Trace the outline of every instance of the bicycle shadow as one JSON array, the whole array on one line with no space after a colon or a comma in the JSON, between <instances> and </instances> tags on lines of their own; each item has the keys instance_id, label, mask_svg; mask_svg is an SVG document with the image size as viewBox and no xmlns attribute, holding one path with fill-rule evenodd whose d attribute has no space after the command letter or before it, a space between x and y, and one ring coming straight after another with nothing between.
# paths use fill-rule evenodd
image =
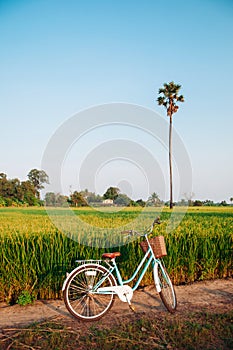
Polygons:
<instances>
[{"instance_id":1,"label":"bicycle shadow","mask_svg":"<svg viewBox=\"0 0 233 350\"><path fill-rule=\"evenodd\" d=\"M140 295L137 295L134 300L134 298L132 299L132 303L143 311L163 311L164 309L164 308L160 299L159 296L153 293L151 293L147 291L142 291L144 292L140 292Z\"/></svg>"},{"instance_id":2,"label":"bicycle shadow","mask_svg":"<svg viewBox=\"0 0 233 350\"><path fill-rule=\"evenodd\" d=\"M149 312L153 312L164 311L164 307L159 297L156 293L149 292L144 290L145 291L136 292L131 300L132 304L136 309L136 313ZM65 306L61 301L57 303L52 303L48 300L41 300L44 306L53 311L53 315L50 318L62 317L74 322L74 317L69 313ZM115 303L109 312L110 314L114 314L120 317L127 314L131 315L132 311L129 308L127 303L122 302L116 297ZM75 320L75 321L80 322L79 320Z\"/></svg>"},{"instance_id":3,"label":"bicycle shadow","mask_svg":"<svg viewBox=\"0 0 233 350\"><path fill-rule=\"evenodd\" d=\"M52 310L55 314L55 315L51 317L61 316L70 317L68 318L73 319L73 317L66 309L65 305L61 303L61 305L52 304L49 300L41 300L41 301L48 309Z\"/></svg>"}]
</instances>

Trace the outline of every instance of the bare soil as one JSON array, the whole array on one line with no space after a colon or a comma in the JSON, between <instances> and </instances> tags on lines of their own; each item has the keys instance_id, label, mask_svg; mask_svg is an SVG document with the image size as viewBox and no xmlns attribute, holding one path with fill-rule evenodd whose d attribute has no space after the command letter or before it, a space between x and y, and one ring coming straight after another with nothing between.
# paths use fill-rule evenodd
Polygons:
<instances>
[{"instance_id":1,"label":"bare soil","mask_svg":"<svg viewBox=\"0 0 233 350\"><path fill-rule=\"evenodd\" d=\"M112 308L100 321L90 322L84 322L77 320L69 314L62 300L43 300L37 301L32 305L24 306L16 305L10 306L5 303L0 303L0 329L18 328L37 322L55 319L70 327L74 328L87 327L93 325L100 325L107 327L113 324L119 324L127 320L149 315L155 318L168 313L164 307L153 285L149 286L135 292L132 301L136 311L132 312L129 308L127 303L123 303L117 298ZM233 309L233 278L228 279L198 282L188 285L175 287L178 303L177 311L174 317L185 317L189 313L200 311L203 312L224 313Z\"/></svg>"}]
</instances>

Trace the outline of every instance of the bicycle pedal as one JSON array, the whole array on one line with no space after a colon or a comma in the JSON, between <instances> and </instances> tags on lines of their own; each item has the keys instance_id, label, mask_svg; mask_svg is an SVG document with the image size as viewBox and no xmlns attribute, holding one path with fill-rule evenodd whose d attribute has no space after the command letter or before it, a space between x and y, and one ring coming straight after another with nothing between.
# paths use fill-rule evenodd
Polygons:
<instances>
[{"instance_id":1,"label":"bicycle pedal","mask_svg":"<svg viewBox=\"0 0 233 350\"><path fill-rule=\"evenodd\" d=\"M129 308L134 312L136 312L136 309L134 305L130 304L129 303Z\"/></svg>"}]
</instances>

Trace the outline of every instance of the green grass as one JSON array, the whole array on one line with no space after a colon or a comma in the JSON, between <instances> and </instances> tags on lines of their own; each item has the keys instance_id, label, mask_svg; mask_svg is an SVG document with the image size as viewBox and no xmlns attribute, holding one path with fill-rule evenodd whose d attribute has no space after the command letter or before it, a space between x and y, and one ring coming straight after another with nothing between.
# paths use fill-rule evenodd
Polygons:
<instances>
[{"instance_id":1,"label":"green grass","mask_svg":"<svg viewBox=\"0 0 233 350\"><path fill-rule=\"evenodd\" d=\"M2 343L2 349L20 350L23 349L36 349L65 350L77 349L81 350L90 349L95 350L99 349L110 350L119 349L124 350L135 349L133 350L172 349L182 350L186 349L193 350L197 349L218 350L229 350L233 348L233 341L232 337L233 327L233 311L223 314L215 314L198 312L187 315L183 314L179 317L163 316L152 317L146 316L126 320L116 325L111 325L111 320L108 326L97 325L93 326L79 325L75 324L77 328L66 326L60 322L46 322L33 325L27 328L11 330L6 329L0 339Z\"/></svg>"},{"instance_id":2,"label":"green grass","mask_svg":"<svg viewBox=\"0 0 233 350\"><path fill-rule=\"evenodd\" d=\"M67 220L67 209L59 209L51 214L51 218L55 215L59 224L68 223L64 229L66 235L56 228L43 208L0 208L0 301L5 300L10 303L15 303L23 291L28 291L33 298L61 298L61 286L67 272L76 266L75 259L99 259L104 251L120 250L122 255L119 259L119 265L124 278L128 278L134 270L135 266L143 254L137 241L119 247L103 248L104 244L110 246L123 241L123 236L118 234L122 229L129 228L141 230L149 226L153 220L159 213L159 208L147 208L143 211L132 208L119 211L109 208L99 211L89 208L77 209L73 210L74 215ZM219 208L190 208L178 226L170 232L167 225L172 212L165 208L161 214L162 224L155 229L155 234L163 234L166 241L168 256L164 258L168 270L175 284L189 283L198 280L220 278L232 276L233 272L233 207ZM149 284L153 282L151 273L147 273L141 284ZM175 222L183 213L183 208L176 208Z\"/></svg>"}]
</instances>

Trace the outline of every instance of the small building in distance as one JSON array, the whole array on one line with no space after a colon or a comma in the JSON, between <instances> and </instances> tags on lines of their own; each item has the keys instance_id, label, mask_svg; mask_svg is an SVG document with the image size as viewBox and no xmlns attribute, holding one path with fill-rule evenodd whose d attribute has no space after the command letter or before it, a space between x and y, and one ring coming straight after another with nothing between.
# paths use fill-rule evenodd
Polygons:
<instances>
[{"instance_id":1,"label":"small building in distance","mask_svg":"<svg viewBox=\"0 0 233 350\"><path fill-rule=\"evenodd\" d=\"M106 199L104 200L103 200L102 204L105 205L109 205L110 206L114 204L113 200L111 199Z\"/></svg>"}]
</instances>

